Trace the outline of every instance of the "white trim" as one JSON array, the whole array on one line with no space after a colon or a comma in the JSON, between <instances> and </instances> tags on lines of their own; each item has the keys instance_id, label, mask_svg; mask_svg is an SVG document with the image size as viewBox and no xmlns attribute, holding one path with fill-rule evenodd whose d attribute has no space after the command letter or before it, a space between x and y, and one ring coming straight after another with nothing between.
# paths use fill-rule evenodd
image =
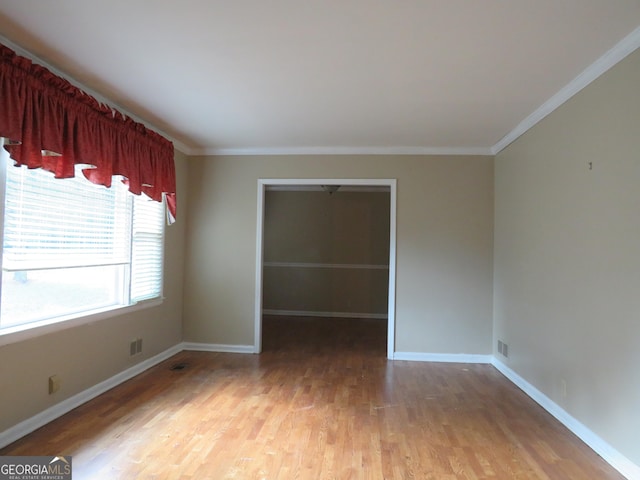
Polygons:
<instances>
[{"instance_id":1,"label":"white trim","mask_svg":"<svg viewBox=\"0 0 640 480\"><path fill-rule=\"evenodd\" d=\"M189 156L210 155L214 156L283 155L415 155L422 156L429 155L452 156L460 155L469 156L493 156L497 154L561 105L631 53L640 47L640 27L638 27L583 71L564 87L524 119L506 135L491 147L463 147L457 146L437 147L415 146L391 146L381 147L363 146L357 147L335 146L271 147L237 148L217 148L189 146L171 136L74 79L8 39L0 34L0 41L20 55L28 58L35 63L42 65L103 103L107 104L170 140L178 150Z\"/></svg>"},{"instance_id":2,"label":"white trim","mask_svg":"<svg viewBox=\"0 0 640 480\"><path fill-rule=\"evenodd\" d=\"M426 147L422 146L412 147L393 146L385 147L374 147L370 146L352 147L328 146L309 146L305 147L267 147L245 148L212 148L196 149L194 155L231 156L247 156L254 155L258 156L291 155L411 155L422 156L427 155L450 156L492 156L493 154L490 148L482 147Z\"/></svg>"},{"instance_id":3,"label":"white trim","mask_svg":"<svg viewBox=\"0 0 640 480\"><path fill-rule=\"evenodd\" d=\"M381 314L369 313L343 312L327 312L317 311L295 310L262 309L263 315L282 316L322 317L331 318L358 318L365 319L388 320L388 313Z\"/></svg>"},{"instance_id":4,"label":"white trim","mask_svg":"<svg viewBox=\"0 0 640 480\"><path fill-rule=\"evenodd\" d=\"M135 304L129 305L121 305L111 306L89 312L82 312L78 314L73 314L50 319L7 327L0 330L0 346L11 344L70 328L92 323L110 318L132 313L141 310L158 306L163 303L163 297L146 300L143 300Z\"/></svg>"},{"instance_id":5,"label":"white trim","mask_svg":"<svg viewBox=\"0 0 640 480\"><path fill-rule=\"evenodd\" d=\"M482 364L490 364L493 358L492 355L472 354L450 354L432 353L410 352L396 352L394 355L393 360L428 362L459 363Z\"/></svg>"},{"instance_id":6,"label":"white trim","mask_svg":"<svg viewBox=\"0 0 640 480\"><path fill-rule=\"evenodd\" d=\"M264 224L264 204L266 187L268 184L258 179L257 204L257 212L256 216L257 220L256 233L256 271L254 307L254 353L259 354L262 350L262 314L263 304L262 300L263 268L263 246Z\"/></svg>"},{"instance_id":7,"label":"white trim","mask_svg":"<svg viewBox=\"0 0 640 480\"><path fill-rule=\"evenodd\" d=\"M412 352L396 352L393 356L392 360L459 363L490 364L494 367L532 399L583 441L609 464L628 479L640 479L640 466L634 463L581 423L532 385L494 356L474 354L440 354ZM31 417L0 433L0 448L3 448L94 398L100 395L184 350L231 353L249 354L254 352L255 346L249 345L231 345L182 342L91 387Z\"/></svg>"},{"instance_id":8,"label":"white trim","mask_svg":"<svg viewBox=\"0 0 640 480\"><path fill-rule=\"evenodd\" d=\"M183 350L194 351L216 352L221 353L233 353L250 354L254 353L254 345L242 345L220 344L211 344L191 342L183 342L182 346Z\"/></svg>"},{"instance_id":9,"label":"white trim","mask_svg":"<svg viewBox=\"0 0 640 480\"><path fill-rule=\"evenodd\" d=\"M6 177L7 173L6 171L10 154L2 147L5 145L5 139L0 136L0 239L4 239L5 208L6 186ZM3 241L0 241L0 275L2 275L3 259ZM2 297L2 281L0 276L0 300Z\"/></svg>"},{"instance_id":10,"label":"white trim","mask_svg":"<svg viewBox=\"0 0 640 480\"><path fill-rule=\"evenodd\" d=\"M386 186L392 192L392 182L395 186L396 179L382 179L378 178L370 179L355 178L341 179L333 178L329 179L299 178L289 178L277 179L265 178L263 179L258 179L259 185L265 189L271 186L308 186L331 185L338 185L342 187L353 186Z\"/></svg>"},{"instance_id":11,"label":"white trim","mask_svg":"<svg viewBox=\"0 0 640 480\"><path fill-rule=\"evenodd\" d=\"M98 396L178 353L183 349L181 343L164 351L97 384L50 407L35 415L0 433L0 448L4 447L54 420Z\"/></svg>"},{"instance_id":12,"label":"white trim","mask_svg":"<svg viewBox=\"0 0 640 480\"><path fill-rule=\"evenodd\" d=\"M289 262L263 262L263 267L284 268L317 268L340 269L354 269L377 270L389 270L389 265L361 264L341 264L319 263Z\"/></svg>"},{"instance_id":13,"label":"white trim","mask_svg":"<svg viewBox=\"0 0 640 480\"><path fill-rule=\"evenodd\" d=\"M527 117L493 146L489 149L493 155L497 154L572 97L634 51L640 47L640 26L632 32L583 71L570 82Z\"/></svg>"},{"instance_id":14,"label":"white trim","mask_svg":"<svg viewBox=\"0 0 640 480\"><path fill-rule=\"evenodd\" d=\"M395 348L395 309L396 255L397 179L313 179L307 178L305 179L258 179L257 184L256 244L256 280L254 304L254 326L254 353L260 353L262 347L261 343L262 327L262 288L264 209L264 203L265 191L268 186L315 185L381 186L390 187L390 209L389 270L388 307L387 357L392 360Z\"/></svg>"},{"instance_id":15,"label":"white trim","mask_svg":"<svg viewBox=\"0 0 640 480\"><path fill-rule=\"evenodd\" d=\"M600 437L569 414L548 397L495 357L493 356L492 365L513 383L555 418L583 441L615 469L629 479L640 479L640 466L635 464L619 452Z\"/></svg>"},{"instance_id":16,"label":"white trim","mask_svg":"<svg viewBox=\"0 0 640 480\"><path fill-rule=\"evenodd\" d=\"M389 257L388 315L387 348L387 358L393 359L395 352L395 329L396 325L395 320L396 281L397 229L397 180L393 179L390 185L390 216Z\"/></svg>"},{"instance_id":17,"label":"white trim","mask_svg":"<svg viewBox=\"0 0 640 480\"><path fill-rule=\"evenodd\" d=\"M319 192L326 192L321 185L270 185L266 187L266 191L296 191ZM346 186L340 186L339 192L356 192L360 193L364 192L371 193L389 193L389 187L383 186L360 186L344 185Z\"/></svg>"}]
</instances>

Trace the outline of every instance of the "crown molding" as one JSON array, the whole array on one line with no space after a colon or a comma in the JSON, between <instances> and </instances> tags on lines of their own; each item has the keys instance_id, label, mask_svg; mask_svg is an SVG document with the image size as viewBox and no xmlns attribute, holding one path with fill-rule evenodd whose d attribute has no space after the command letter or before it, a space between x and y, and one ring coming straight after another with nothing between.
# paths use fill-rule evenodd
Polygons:
<instances>
[{"instance_id":1,"label":"crown molding","mask_svg":"<svg viewBox=\"0 0 640 480\"><path fill-rule=\"evenodd\" d=\"M174 148L182 153L187 156L195 156L200 155L199 149L185 144L175 139L170 136L157 132L163 135L167 138L174 143Z\"/></svg>"},{"instance_id":2,"label":"crown molding","mask_svg":"<svg viewBox=\"0 0 640 480\"><path fill-rule=\"evenodd\" d=\"M640 47L640 27L638 27L583 71L522 121L506 135L491 147L404 147L400 146L380 147L352 147L338 146L229 148L195 147L187 145L95 91L1 35L0 42L11 48L19 54L45 67L95 98L99 101L108 105L168 139L172 142L177 150L188 156L246 156L307 155L367 155L466 156L495 156L543 119L623 59Z\"/></svg>"},{"instance_id":3,"label":"crown molding","mask_svg":"<svg viewBox=\"0 0 640 480\"><path fill-rule=\"evenodd\" d=\"M490 147L324 147L240 148L215 148L193 149L191 155L230 156L267 155L430 155L451 156L460 155L483 156L495 156L547 116L591 83L640 47L640 26L625 37L528 116L498 142Z\"/></svg>"},{"instance_id":4,"label":"crown molding","mask_svg":"<svg viewBox=\"0 0 640 480\"><path fill-rule=\"evenodd\" d=\"M482 147L270 147L266 148L209 148L198 150L195 154L199 155L222 156L240 156L261 155L265 156L284 155L429 155L452 156L460 155L485 156L492 156L493 154L490 148Z\"/></svg>"},{"instance_id":5,"label":"crown molding","mask_svg":"<svg viewBox=\"0 0 640 480\"><path fill-rule=\"evenodd\" d=\"M570 82L527 117L505 136L490 148L491 154L496 155L572 97L630 54L640 47L640 27L638 27L583 71Z\"/></svg>"}]
</instances>

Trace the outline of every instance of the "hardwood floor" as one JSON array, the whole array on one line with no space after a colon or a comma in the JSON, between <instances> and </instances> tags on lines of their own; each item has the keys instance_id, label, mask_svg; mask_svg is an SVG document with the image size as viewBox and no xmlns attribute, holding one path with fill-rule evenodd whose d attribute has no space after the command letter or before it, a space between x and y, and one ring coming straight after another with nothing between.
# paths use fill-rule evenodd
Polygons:
<instances>
[{"instance_id":1,"label":"hardwood floor","mask_svg":"<svg viewBox=\"0 0 640 480\"><path fill-rule=\"evenodd\" d=\"M490 365L420 363L386 360L386 323L340 319L299 319L266 317L262 355L183 352L97 398L0 451L0 455L73 455L73 479L424 479L620 479L624 478ZM182 370L170 369L182 363Z\"/></svg>"}]
</instances>

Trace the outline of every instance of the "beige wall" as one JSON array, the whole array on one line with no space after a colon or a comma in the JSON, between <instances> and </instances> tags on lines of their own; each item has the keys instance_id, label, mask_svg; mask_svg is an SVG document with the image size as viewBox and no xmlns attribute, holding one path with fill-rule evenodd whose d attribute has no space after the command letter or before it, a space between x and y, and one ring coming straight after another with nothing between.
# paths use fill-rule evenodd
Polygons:
<instances>
[{"instance_id":1,"label":"beige wall","mask_svg":"<svg viewBox=\"0 0 640 480\"><path fill-rule=\"evenodd\" d=\"M177 153L176 160L179 205L178 221L166 230L164 302L161 306L147 309L56 332L20 342L0 347L0 432L131 367L180 343L182 335L182 305L184 236L186 224L186 158ZM134 338L143 338L143 351L140 356L129 357L129 341ZM62 380L61 388L56 394L48 395L48 377L56 373Z\"/></svg>"},{"instance_id":2,"label":"beige wall","mask_svg":"<svg viewBox=\"0 0 640 480\"><path fill-rule=\"evenodd\" d=\"M496 161L495 252L495 313L494 340L501 339L509 345L509 366L590 429L635 463L640 465L640 414L640 292L640 51L637 51L570 100L500 154ZM566 381L567 396L562 395L562 381Z\"/></svg>"},{"instance_id":3,"label":"beige wall","mask_svg":"<svg viewBox=\"0 0 640 480\"><path fill-rule=\"evenodd\" d=\"M405 352L485 354L491 353L492 310L493 161L491 157L386 156L247 156L243 157L195 157L189 159L189 247L186 257L186 277L184 321L184 340L215 344L254 345L254 311L256 258L257 179L264 178L397 178L397 283L396 306L396 351Z\"/></svg>"},{"instance_id":4,"label":"beige wall","mask_svg":"<svg viewBox=\"0 0 640 480\"><path fill-rule=\"evenodd\" d=\"M389 269L328 267L332 265L389 266L389 227L390 193L382 191L351 191L343 188L330 195L322 190L313 191L267 190L265 194L264 213L264 228L263 309L272 311L289 312L373 314L386 315L388 310L388 292ZM293 266L292 263L312 264L314 266Z\"/></svg>"}]
</instances>

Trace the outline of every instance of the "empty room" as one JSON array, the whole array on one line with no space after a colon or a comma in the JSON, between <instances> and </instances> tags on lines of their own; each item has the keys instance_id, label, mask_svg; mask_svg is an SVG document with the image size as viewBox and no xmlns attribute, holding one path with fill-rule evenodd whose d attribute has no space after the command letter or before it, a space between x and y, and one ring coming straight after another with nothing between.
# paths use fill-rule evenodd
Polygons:
<instances>
[{"instance_id":1,"label":"empty room","mask_svg":"<svg viewBox=\"0 0 640 480\"><path fill-rule=\"evenodd\" d=\"M636 0L416 1L144 1L0 0L0 266L0 478L151 479L640 479L640 294L640 3Z\"/></svg>"}]
</instances>

